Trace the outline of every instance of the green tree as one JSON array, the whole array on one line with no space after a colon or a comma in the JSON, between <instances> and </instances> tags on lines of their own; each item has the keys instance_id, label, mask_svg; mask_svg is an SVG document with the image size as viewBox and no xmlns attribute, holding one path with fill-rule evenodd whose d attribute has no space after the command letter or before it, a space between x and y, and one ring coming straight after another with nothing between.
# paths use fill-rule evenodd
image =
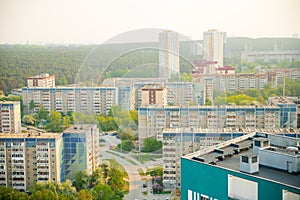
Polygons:
<instances>
[{"instance_id":1,"label":"green tree","mask_svg":"<svg viewBox=\"0 0 300 200\"><path fill-rule=\"evenodd\" d=\"M257 100L256 99L248 96L244 94L240 94L238 95L234 95L226 98L226 102L235 104L236 105L248 105L255 104L253 103Z\"/></svg>"},{"instance_id":2,"label":"green tree","mask_svg":"<svg viewBox=\"0 0 300 200\"><path fill-rule=\"evenodd\" d=\"M29 104L29 109L32 110L36 107L35 106L34 100L31 100Z\"/></svg>"},{"instance_id":3,"label":"green tree","mask_svg":"<svg viewBox=\"0 0 300 200\"><path fill-rule=\"evenodd\" d=\"M57 187L53 184L55 183L49 182L45 183L41 182L36 182L32 187L31 186L29 190L31 193L31 198L36 200L40 199L51 200L58 200L59 198L56 188Z\"/></svg>"},{"instance_id":4,"label":"green tree","mask_svg":"<svg viewBox=\"0 0 300 200\"><path fill-rule=\"evenodd\" d=\"M69 180L64 181L66 182L61 183L57 183L56 185L56 189L59 195L59 199L75 200L76 198L76 188L72 186L72 182Z\"/></svg>"},{"instance_id":5,"label":"green tree","mask_svg":"<svg viewBox=\"0 0 300 200\"><path fill-rule=\"evenodd\" d=\"M119 115L121 112L121 107L118 105L114 105L113 107L112 105L109 111L108 116L112 117L116 116L120 116Z\"/></svg>"},{"instance_id":6,"label":"green tree","mask_svg":"<svg viewBox=\"0 0 300 200\"><path fill-rule=\"evenodd\" d=\"M104 181L108 176L109 172L109 168L107 164L103 163L100 165L100 167L103 175Z\"/></svg>"},{"instance_id":7,"label":"green tree","mask_svg":"<svg viewBox=\"0 0 300 200\"><path fill-rule=\"evenodd\" d=\"M123 180L124 176L124 173L117 169L113 167L112 166L109 172L109 177L108 184L111 188L114 191L118 189L121 190L125 184L125 181Z\"/></svg>"},{"instance_id":8,"label":"green tree","mask_svg":"<svg viewBox=\"0 0 300 200\"><path fill-rule=\"evenodd\" d=\"M46 129L51 132L59 132L63 131L63 123L61 118L61 114L60 113L53 110L50 111L50 116L49 118L50 122L46 125Z\"/></svg>"},{"instance_id":9,"label":"green tree","mask_svg":"<svg viewBox=\"0 0 300 200\"><path fill-rule=\"evenodd\" d=\"M123 140L120 145L119 143L117 147L122 150L129 151L130 151L135 147L132 141L130 140Z\"/></svg>"},{"instance_id":10,"label":"green tree","mask_svg":"<svg viewBox=\"0 0 300 200\"><path fill-rule=\"evenodd\" d=\"M69 116L64 116L63 119L63 128L65 129L70 127L71 125L71 120Z\"/></svg>"},{"instance_id":11,"label":"green tree","mask_svg":"<svg viewBox=\"0 0 300 200\"><path fill-rule=\"evenodd\" d=\"M37 121L39 122L43 120L48 120L48 113L46 109L45 109L43 105L40 105L38 110L37 113Z\"/></svg>"},{"instance_id":12,"label":"green tree","mask_svg":"<svg viewBox=\"0 0 300 200\"><path fill-rule=\"evenodd\" d=\"M80 189L85 189L85 190L89 188L90 184L90 178L91 180L90 176L89 176L87 171L85 170L86 171L81 171L76 174L76 177L73 183L73 186L76 187L77 191L82 190Z\"/></svg>"},{"instance_id":13,"label":"green tree","mask_svg":"<svg viewBox=\"0 0 300 200\"><path fill-rule=\"evenodd\" d=\"M137 126L138 124L138 111L136 110L131 110L129 111L130 113L130 117Z\"/></svg>"},{"instance_id":14,"label":"green tree","mask_svg":"<svg viewBox=\"0 0 300 200\"><path fill-rule=\"evenodd\" d=\"M204 105L207 106L211 106L212 104L211 100L208 98L207 97Z\"/></svg>"},{"instance_id":15,"label":"green tree","mask_svg":"<svg viewBox=\"0 0 300 200\"><path fill-rule=\"evenodd\" d=\"M161 150L162 146L162 142L160 141L156 141L158 140L154 137L149 137L151 138L146 138L144 141L144 151L147 152L151 152L159 150Z\"/></svg>"},{"instance_id":16,"label":"green tree","mask_svg":"<svg viewBox=\"0 0 300 200\"><path fill-rule=\"evenodd\" d=\"M92 191L90 190L85 190L84 189L80 190L77 194L77 200L92 200L93 198Z\"/></svg>"},{"instance_id":17,"label":"green tree","mask_svg":"<svg viewBox=\"0 0 300 200\"><path fill-rule=\"evenodd\" d=\"M121 140L132 140L130 141L134 140L135 133L132 129L128 128L124 128L123 130L119 130L119 133L118 133L120 137Z\"/></svg>"},{"instance_id":18,"label":"green tree","mask_svg":"<svg viewBox=\"0 0 300 200\"><path fill-rule=\"evenodd\" d=\"M102 179L103 179L102 176L102 172L101 168L97 168L96 170L92 172L90 182L91 187L95 187L94 186L99 184L99 183L103 182Z\"/></svg>"},{"instance_id":19,"label":"green tree","mask_svg":"<svg viewBox=\"0 0 300 200\"><path fill-rule=\"evenodd\" d=\"M3 200L13 200L11 199L18 200L25 200L29 199L29 196L24 192L19 192L19 191L9 187L1 186L0 187L0 199Z\"/></svg>"},{"instance_id":20,"label":"green tree","mask_svg":"<svg viewBox=\"0 0 300 200\"><path fill-rule=\"evenodd\" d=\"M25 115L24 117L23 115L22 121L26 124L30 125L34 125L36 121L36 119L34 115Z\"/></svg>"},{"instance_id":21,"label":"green tree","mask_svg":"<svg viewBox=\"0 0 300 200\"><path fill-rule=\"evenodd\" d=\"M115 195L112 189L112 188L107 185L98 184L98 185L94 187L93 192L94 190L93 195L94 198L92 199L99 200L114 200L114 195Z\"/></svg>"}]
</instances>

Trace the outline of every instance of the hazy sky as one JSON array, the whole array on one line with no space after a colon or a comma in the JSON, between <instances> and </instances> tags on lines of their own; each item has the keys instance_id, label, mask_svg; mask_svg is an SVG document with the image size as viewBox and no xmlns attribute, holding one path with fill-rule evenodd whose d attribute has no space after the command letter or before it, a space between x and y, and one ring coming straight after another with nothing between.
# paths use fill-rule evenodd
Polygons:
<instances>
[{"instance_id":1,"label":"hazy sky","mask_svg":"<svg viewBox=\"0 0 300 200\"><path fill-rule=\"evenodd\" d=\"M213 28L227 32L227 36L269 37L291 37L294 32L300 34L300 0L185 0L186 1L173 0L79 0L0 0L0 43L26 43L27 39L30 43L101 43L114 36L123 32L135 29L148 28L157 28L170 29L191 37L194 39L202 39L203 31Z\"/></svg>"}]
</instances>

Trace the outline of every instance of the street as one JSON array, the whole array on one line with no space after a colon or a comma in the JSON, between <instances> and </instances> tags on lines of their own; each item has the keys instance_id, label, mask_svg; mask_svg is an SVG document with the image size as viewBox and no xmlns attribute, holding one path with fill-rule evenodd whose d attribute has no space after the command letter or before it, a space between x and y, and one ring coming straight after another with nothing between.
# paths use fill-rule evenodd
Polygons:
<instances>
[{"instance_id":1,"label":"street","mask_svg":"<svg viewBox=\"0 0 300 200\"><path fill-rule=\"evenodd\" d=\"M121 141L114 136L108 135L104 135L99 138L105 140L104 144L106 145L102 147L101 146L100 151L102 156L100 159L100 161L107 159L114 159L123 166L128 174L129 178L129 193L123 198L126 200L145 200L143 199L150 200L163 200L167 199L171 195L154 195L151 193L152 183L149 179L149 181L143 180L138 171L138 168L142 168L145 172L146 168L146 167L150 167L155 166L159 163L161 163L160 159L156 161L151 161L147 163L143 164L140 163L136 160L130 157L130 159L134 161L138 165L135 165L132 163L121 157L128 157L128 154L117 152L113 152L121 156L116 156L105 151L109 150L110 146L117 146L120 142ZM143 183L147 184L147 188L143 188Z\"/></svg>"}]
</instances>

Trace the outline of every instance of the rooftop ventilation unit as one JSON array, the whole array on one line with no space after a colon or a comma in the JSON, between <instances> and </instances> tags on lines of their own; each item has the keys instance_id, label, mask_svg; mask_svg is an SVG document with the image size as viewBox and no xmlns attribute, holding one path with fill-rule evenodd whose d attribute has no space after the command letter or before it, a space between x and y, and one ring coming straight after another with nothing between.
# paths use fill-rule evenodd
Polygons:
<instances>
[{"instance_id":1,"label":"rooftop ventilation unit","mask_svg":"<svg viewBox=\"0 0 300 200\"><path fill-rule=\"evenodd\" d=\"M270 146L270 140L266 138L256 138L254 139L253 140L253 153L257 155L258 155L258 152L260 148L262 148Z\"/></svg>"},{"instance_id":2,"label":"rooftop ventilation unit","mask_svg":"<svg viewBox=\"0 0 300 200\"><path fill-rule=\"evenodd\" d=\"M258 155L254 155L250 156L246 155L242 155L241 157L240 155L240 171L243 172L251 174L259 172L259 159Z\"/></svg>"}]
</instances>

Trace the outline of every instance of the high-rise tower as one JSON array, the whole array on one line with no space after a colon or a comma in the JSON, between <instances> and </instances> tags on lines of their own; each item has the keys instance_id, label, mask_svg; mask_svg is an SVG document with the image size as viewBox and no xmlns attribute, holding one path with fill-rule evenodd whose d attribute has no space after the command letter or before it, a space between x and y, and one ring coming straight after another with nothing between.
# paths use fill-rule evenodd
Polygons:
<instances>
[{"instance_id":1,"label":"high-rise tower","mask_svg":"<svg viewBox=\"0 0 300 200\"><path fill-rule=\"evenodd\" d=\"M204 32L203 37L203 58L209 61L217 61L219 66L223 66L224 51L225 33L214 29L211 29L206 32Z\"/></svg>"},{"instance_id":2,"label":"high-rise tower","mask_svg":"<svg viewBox=\"0 0 300 200\"><path fill-rule=\"evenodd\" d=\"M160 33L159 34L159 77L162 78L171 78L172 74L178 74L180 73L179 66L179 38L178 33L173 31L167 30L164 31Z\"/></svg>"}]
</instances>

